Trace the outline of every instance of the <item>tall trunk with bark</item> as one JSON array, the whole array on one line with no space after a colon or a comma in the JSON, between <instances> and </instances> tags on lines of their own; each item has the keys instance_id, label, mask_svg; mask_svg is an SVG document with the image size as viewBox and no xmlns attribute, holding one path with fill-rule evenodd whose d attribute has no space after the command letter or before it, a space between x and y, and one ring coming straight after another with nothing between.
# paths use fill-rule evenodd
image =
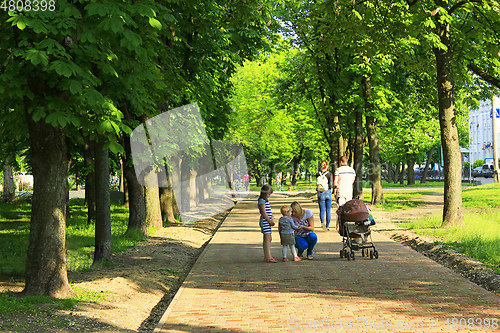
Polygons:
<instances>
[{"instance_id":1,"label":"tall trunk with bark","mask_svg":"<svg viewBox=\"0 0 500 333\"><path fill-rule=\"evenodd\" d=\"M197 171L191 168L189 172L190 172L189 186L190 206L192 207L196 207L199 203L199 198L198 191L199 187L197 183L197 178L198 174Z\"/></svg>"},{"instance_id":2,"label":"tall trunk with bark","mask_svg":"<svg viewBox=\"0 0 500 333\"><path fill-rule=\"evenodd\" d=\"M409 157L408 160L408 164L407 175L408 173L407 184L410 185L414 185L415 183L415 171L414 173L415 158L413 157Z\"/></svg>"},{"instance_id":3,"label":"tall trunk with bark","mask_svg":"<svg viewBox=\"0 0 500 333\"><path fill-rule=\"evenodd\" d=\"M295 155L292 162L293 162L293 172L291 181L291 185L295 186L296 184L298 175L300 171L299 169L299 165L304 155L304 145L302 144L298 155Z\"/></svg>"},{"instance_id":4,"label":"tall trunk with bark","mask_svg":"<svg viewBox=\"0 0 500 333\"><path fill-rule=\"evenodd\" d=\"M16 192L15 185L13 175L13 170L11 166L9 165L10 161L10 158L8 158L4 161L3 180L3 200L6 202L11 202L15 197L15 190Z\"/></svg>"},{"instance_id":5,"label":"tall trunk with bark","mask_svg":"<svg viewBox=\"0 0 500 333\"><path fill-rule=\"evenodd\" d=\"M84 136L84 162L86 171L85 182L85 201L88 208L87 219L87 225L95 223L96 215L96 200L95 181L94 148L94 142L92 142L89 136Z\"/></svg>"},{"instance_id":6,"label":"tall trunk with bark","mask_svg":"<svg viewBox=\"0 0 500 333\"><path fill-rule=\"evenodd\" d=\"M381 181L380 152L379 142L375 120L374 116L369 116L373 110L371 77L368 77L363 80L364 94L366 114L366 124L369 147L370 163L370 178L372 189L371 205L376 205L382 201L383 197L383 190Z\"/></svg>"},{"instance_id":7,"label":"tall trunk with bark","mask_svg":"<svg viewBox=\"0 0 500 333\"><path fill-rule=\"evenodd\" d=\"M145 186L144 191L145 195L146 209L146 215L147 225L156 229L162 228L162 218L160 206L160 198L158 182L158 178L156 174L152 172L147 176L149 180L148 184L157 186Z\"/></svg>"},{"instance_id":8,"label":"tall trunk with bark","mask_svg":"<svg viewBox=\"0 0 500 333\"><path fill-rule=\"evenodd\" d=\"M388 183L392 183L393 181L393 165L391 161L387 162L387 179L386 179Z\"/></svg>"},{"instance_id":9,"label":"tall trunk with bark","mask_svg":"<svg viewBox=\"0 0 500 333\"><path fill-rule=\"evenodd\" d=\"M433 154L436 147L437 146L433 146L428 153L428 157L425 165L423 173L422 172L421 184L426 183L427 179L427 176L429 168L431 162L431 158Z\"/></svg>"},{"instance_id":10,"label":"tall trunk with bark","mask_svg":"<svg viewBox=\"0 0 500 333\"><path fill-rule=\"evenodd\" d=\"M107 149L103 149L104 143L104 138L99 136L99 141L94 142L95 170L96 211L95 234L95 248L93 265L99 264L105 261L110 261L112 254L111 227L110 200L109 175L109 154Z\"/></svg>"},{"instance_id":11,"label":"tall trunk with bark","mask_svg":"<svg viewBox=\"0 0 500 333\"><path fill-rule=\"evenodd\" d=\"M450 39L451 35L449 23L439 21L441 15L437 14L435 18L436 32L446 49L434 48L434 52L436 60L436 68L439 110L439 119L441 131L441 141L443 149L444 167L444 197L443 218L442 227L461 226L465 225L463 215L462 199L461 162L461 155L459 141L455 108L454 81L452 67L452 57L453 51Z\"/></svg>"},{"instance_id":12,"label":"tall trunk with bark","mask_svg":"<svg viewBox=\"0 0 500 333\"><path fill-rule=\"evenodd\" d=\"M125 136L124 145L125 152L122 156L123 161L124 177L126 179L129 202L129 219L126 233L132 233L138 230L145 238L147 235L146 212L146 208L144 190L144 186L138 182L131 157L131 152L130 137Z\"/></svg>"},{"instance_id":13,"label":"tall trunk with bark","mask_svg":"<svg viewBox=\"0 0 500 333\"><path fill-rule=\"evenodd\" d=\"M356 179L354 184L353 193L353 197L362 200L363 198L363 136L363 114L361 109L357 109L355 113L355 130L354 153L354 168L356 172Z\"/></svg>"},{"instance_id":14,"label":"tall trunk with bark","mask_svg":"<svg viewBox=\"0 0 500 333\"><path fill-rule=\"evenodd\" d=\"M42 120L35 122L27 111L26 117L28 125L31 145L31 160L34 179L34 190L32 204L29 243L27 254L25 288L23 293L27 295L42 295L60 298L76 295L68 283L66 253L66 201L68 190L68 172L69 160L67 155L66 138L63 128L56 128ZM29 105L27 101L24 108L28 110Z\"/></svg>"},{"instance_id":15,"label":"tall trunk with bark","mask_svg":"<svg viewBox=\"0 0 500 333\"><path fill-rule=\"evenodd\" d=\"M173 190L171 186L167 187L164 187L160 188L160 204L162 215L162 219L165 223L167 221L171 223L175 222L174 207L174 197Z\"/></svg>"},{"instance_id":16,"label":"tall trunk with bark","mask_svg":"<svg viewBox=\"0 0 500 333\"><path fill-rule=\"evenodd\" d=\"M120 192L122 192L124 196L123 206L128 208L129 206L129 200L128 193L127 182L125 177L124 174L123 157L120 157L121 172L120 181Z\"/></svg>"}]
</instances>

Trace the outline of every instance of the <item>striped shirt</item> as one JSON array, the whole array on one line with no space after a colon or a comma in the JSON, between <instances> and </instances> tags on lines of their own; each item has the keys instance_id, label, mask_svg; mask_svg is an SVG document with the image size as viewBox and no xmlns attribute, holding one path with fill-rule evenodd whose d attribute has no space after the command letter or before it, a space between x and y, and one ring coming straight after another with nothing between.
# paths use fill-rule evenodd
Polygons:
<instances>
[{"instance_id":1,"label":"striped shirt","mask_svg":"<svg viewBox=\"0 0 500 333\"><path fill-rule=\"evenodd\" d=\"M259 224L261 228L262 233L271 233L271 227L268 221L264 218L262 214L261 213ZM272 219L272 212L270 203L264 199L263 198L259 198L258 202L258 206L259 206L264 203L265 207L265 211L270 220ZM260 212L260 207L259 210Z\"/></svg>"}]
</instances>

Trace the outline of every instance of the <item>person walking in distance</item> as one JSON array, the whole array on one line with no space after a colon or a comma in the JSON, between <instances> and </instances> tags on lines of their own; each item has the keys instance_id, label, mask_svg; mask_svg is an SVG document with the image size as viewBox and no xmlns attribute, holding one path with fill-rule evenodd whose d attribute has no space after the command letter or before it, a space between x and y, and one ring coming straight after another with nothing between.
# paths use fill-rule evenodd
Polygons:
<instances>
[{"instance_id":1,"label":"person walking in distance","mask_svg":"<svg viewBox=\"0 0 500 333\"><path fill-rule=\"evenodd\" d=\"M342 206L348 201L352 199L353 191L353 184L356 178L356 173L354 169L348 165L348 158L345 156L341 156L339 163L340 167L336 169L334 179L334 192L338 206Z\"/></svg>"}]
</instances>

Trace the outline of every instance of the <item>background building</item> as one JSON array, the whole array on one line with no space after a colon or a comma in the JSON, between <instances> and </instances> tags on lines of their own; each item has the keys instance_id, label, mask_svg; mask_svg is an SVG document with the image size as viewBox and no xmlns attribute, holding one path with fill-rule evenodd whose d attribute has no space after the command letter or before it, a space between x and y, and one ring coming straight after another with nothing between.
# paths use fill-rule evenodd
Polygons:
<instances>
[{"instance_id":1,"label":"background building","mask_svg":"<svg viewBox=\"0 0 500 333\"><path fill-rule=\"evenodd\" d=\"M470 141L471 163L473 163L477 160L482 160L493 165L493 142L492 119L491 117L492 113L492 100L481 101L478 109L472 110L470 112L469 126L470 132ZM497 141L500 145L500 97L494 97L496 106L497 128ZM498 156L500 156L500 149L497 147Z\"/></svg>"}]
</instances>

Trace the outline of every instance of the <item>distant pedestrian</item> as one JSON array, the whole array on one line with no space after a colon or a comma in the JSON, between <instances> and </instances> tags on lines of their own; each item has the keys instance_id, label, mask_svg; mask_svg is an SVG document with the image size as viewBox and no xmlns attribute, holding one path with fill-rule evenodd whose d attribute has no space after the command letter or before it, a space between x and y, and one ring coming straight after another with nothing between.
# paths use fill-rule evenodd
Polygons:
<instances>
[{"instance_id":1,"label":"distant pedestrian","mask_svg":"<svg viewBox=\"0 0 500 333\"><path fill-rule=\"evenodd\" d=\"M338 206L342 206L348 201L352 199L353 191L353 184L356 178L356 173L354 169L348 165L348 159L346 156L342 156L339 161L340 167L336 169L335 173L334 182L334 192L336 197L336 201Z\"/></svg>"},{"instance_id":2,"label":"distant pedestrian","mask_svg":"<svg viewBox=\"0 0 500 333\"><path fill-rule=\"evenodd\" d=\"M276 189L277 191L281 191L282 174L283 173L279 172L276 175Z\"/></svg>"},{"instance_id":3,"label":"distant pedestrian","mask_svg":"<svg viewBox=\"0 0 500 333\"><path fill-rule=\"evenodd\" d=\"M245 188L247 192L249 190L250 176L247 172L243 177L243 180L245 184Z\"/></svg>"},{"instance_id":4,"label":"distant pedestrian","mask_svg":"<svg viewBox=\"0 0 500 333\"><path fill-rule=\"evenodd\" d=\"M290 247L294 261L300 261L301 259L297 256L297 252L295 246L295 241L294 230L298 230L298 224L295 223L292 218L292 210L290 206L286 205L281 207L282 216L279 220L278 228L280 236L283 253L283 261L288 261L287 255L287 251L288 247Z\"/></svg>"},{"instance_id":5,"label":"distant pedestrian","mask_svg":"<svg viewBox=\"0 0 500 333\"><path fill-rule=\"evenodd\" d=\"M266 184L261 187L260 195L258 201L258 206L260 214L260 219L259 223L263 237L263 243L264 259L266 262L275 263L278 261L271 256L271 243L272 239L271 232L271 227L275 225L272 213L271 206L269 202L269 198L273 191L271 185Z\"/></svg>"}]
</instances>

